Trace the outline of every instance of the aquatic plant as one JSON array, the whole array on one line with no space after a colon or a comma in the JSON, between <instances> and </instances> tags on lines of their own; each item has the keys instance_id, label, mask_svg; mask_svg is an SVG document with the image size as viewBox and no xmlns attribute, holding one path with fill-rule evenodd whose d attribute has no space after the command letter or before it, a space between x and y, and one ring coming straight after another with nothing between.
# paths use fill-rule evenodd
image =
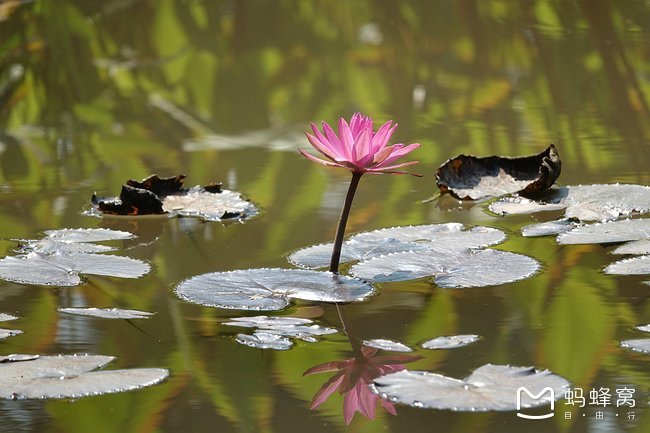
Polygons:
<instances>
[{"instance_id":1,"label":"aquatic plant","mask_svg":"<svg viewBox=\"0 0 650 433\"><path fill-rule=\"evenodd\" d=\"M301 149L298 151L305 157L315 162L326 166L346 168L353 174L340 216L336 234L329 268L330 272L338 272L338 268L345 229L354 196L362 175L366 173L375 174L404 174L419 175L402 171L396 171L395 169L416 164L419 161L411 161L403 163L393 164L400 158L420 147L420 143L387 145L397 126L392 121L388 121L375 132L371 118L355 112L349 123L341 117L338 123L338 135L326 121L322 123L323 133L315 124L311 124L313 134L305 133L311 145L328 159L318 158Z\"/></svg>"}]
</instances>

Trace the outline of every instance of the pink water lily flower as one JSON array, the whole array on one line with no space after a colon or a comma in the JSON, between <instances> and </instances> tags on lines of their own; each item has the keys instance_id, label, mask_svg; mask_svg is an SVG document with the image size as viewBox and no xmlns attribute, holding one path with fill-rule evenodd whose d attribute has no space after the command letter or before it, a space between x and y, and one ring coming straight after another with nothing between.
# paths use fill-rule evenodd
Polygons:
<instances>
[{"instance_id":1,"label":"pink water lily flower","mask_svg":"<svg viewBox=\"0 0 650 433\"><path fill-rule=\"evenodd\" d=\"M359 355L353 358L316 365L303 373L303 375L308 375L325 372L338 372L325 382L315 395L309 409L315 409L327 400L337 390L343 397L343 414L346 425L351 422L357 411L369 419L375 419L376 409L378 405L393 415L397 414L393 403L380 398L377 394L373 393L369 387L373 380L380 376L405 369L404 364L419 360L421 356L406 355L376 356L377 349L363 346Z\"/></svg>"},{"instance_id":2,"label":"pink water lily flower","mask_svg":"<svg viewBox=\"0 0 650 433\"><path fill-rule=\"evenodd\" d=\"M394 165L395 161L421 146L418 142L407 145L401 144L387 145L397 126L392 121L388 121L375 132L371 118L357 113L352 116L349 124L345 119L340 118L338 124L338 135L326 121L322 123L322 133L315 124L311 124L313 134L305 133L312 146L328 159L322 159L314 156L301 149L298 151L305 157L315 162L328 166L347 168L353 173L362 174L366 173L377 174L406 174L419 175L402 171L395 171L395 169L416 164L419 161L411 161Z\"/></svg>"}]
</instances>

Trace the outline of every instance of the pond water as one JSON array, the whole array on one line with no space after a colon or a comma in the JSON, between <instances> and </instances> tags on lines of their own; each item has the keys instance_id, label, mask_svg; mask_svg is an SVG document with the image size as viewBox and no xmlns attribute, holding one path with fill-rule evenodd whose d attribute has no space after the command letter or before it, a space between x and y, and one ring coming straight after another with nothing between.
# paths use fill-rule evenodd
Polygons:
<instances>
[{"instance_id":1,"label":"pond water","mask_svg":"<svg viewBox=\"0 0 650 433\"><path fill-rule=\"evenodd\" d=\"M354 1L207 1L1 1L0 6L0 247L0 256L15 255L16 239L38 239L49 229L99 227L131 231L138 241L113 241L127 256L149 262L153 270L139 280L89 276L77 287L32 286L0 281L0 311L20 317L2 325L24 333L0 341L0 354L20 353L49 354L90 353L115 356L110 368L168 368L172 375L160 385L125 393L59 401L0 401L2 431L75 432L205 432L337 431L554 432L649 431L650 356L619 347L620 341L646 336L633 328L650 322L647 277L607 275L602 270L618 258L602 245L558 245L553 237L525 238L519 232L523 226L560 215L494 216L484 203L461 203L448 197L436 199L435 171L445 160L461 153L480 155L522 155L538 153L554 142L563 161L560 185L620 182L650 185L650 4L642 1ZM202 273L264 267L291 267L286 258L293 250L332 240L349 180L348 171L317 166L298 155L309 121L332 123L357 111L399 124L394 140L423 146L408 157L421 162L410 169L425 176L364 176L348 224L348 234L392 226L456 222L502 229L508 237L497 249L530 255L543 265L533 277L509 284L465 289L440 289L430 279L378 284L379 293L364 302L342 306L298 300L277 314L305 318L340 332L319 336L317 342L295 340L292 349L281 351L255 349L236 342L237 333L251 334L250 329L223 325L232 318L259 314L199 306L179 299L172 290L182 281ZM613 401L606 408L587 403L583 409L557 400L554 419L532 421L516 417L515 411L474 413L395 406L396 416L379 406L374 420L357 413L347 427L339 392L311 411L312 398L334 373L302 375L321 363L352 358L353 350L343 332L342 315L348 332L360 340L389 339L416 348L412 354L377 352L392 357L411 355L407 367L462 379L486 363L551 369L585 392L609 387ZM241 223L202 222L191 218L100 218L85 216L92 194L115 196L126 179L141 179L153 173L168 176L184 173L189 186L217 181L246 195L262 209L259 216ZM150 319L111 320L60 313L58 307L122 308L156 312ZM427 339L460 334L480 334L478 342L451 350L425 350L418 346ZM633 387L636 407L616 406L618 388Z\"/></svg>"}]
</instances>

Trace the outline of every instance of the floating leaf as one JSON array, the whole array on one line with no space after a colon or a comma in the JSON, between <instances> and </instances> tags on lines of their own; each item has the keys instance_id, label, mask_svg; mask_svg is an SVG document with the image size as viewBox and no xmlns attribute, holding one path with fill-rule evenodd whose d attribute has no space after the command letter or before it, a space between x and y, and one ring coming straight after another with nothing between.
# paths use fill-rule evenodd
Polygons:
<instances>
[{"instance_id":1,"label":"floating leaf","mask_svg":"<svg viewBox=\"0 0 650 433\"><path fill-rule=\"evenodd\" d=\"M0 328L0 340L5 339L9 337L15 336L23 333L23 331L19 330L15 330Z\"/></svg>"},{"instance_id":2,"label":"floating leaf","mask_svg":"<svg viewBox=\"0 0 650 433\"><path fill-rule=\"evenodd\" d=\"M0 322L7 321L9 321L18 319L18 317L8 314L4 313L0 313Z\"/></svg>"},{"instance_id":3,"label":"floating leaf","mask_svg":"<svg viewBox=\"0 0 650 433\"><path fill-rule=\"evenodd\" d=\"M640 239L642 240L628 242L618 247L611 252L613 254L624 254L637 255L650 254L650 239Z\"/></svg>"},{"instance_id":4,"label":"floating leaf","mask_svg":"<svg viewBox=\"0 0 650 433\"><path fill-rule=\"evenodd\" d=\"M505 239L505 235L502 231L488 227L475 227L466 231L463 225L458 223L438 224L415 226L394 227L356 234L342 244L341 262L364 260L391 253L410 251L425 251L433 245L438 249L460 250L471 248L478 248L500 243ZM329 265L333 244L329 243L305 248L296 251L289 256L289 261L299 266L310 268L319 268Z\"/></svg>"},{"instance_id":5,"label":"floating leaf","mask_svg":"<svg viewBox=\"0 0 650 433\"><path fill-rule=\"evenodd\" d=\"M422 343L421 347L425 349L450 349L465 346L473 343L477 341L481 338L479 335L469 334L465 335L443 336L431 339Z\"/></svg>"},{"instance_id":6,"label":"floating leaf","mask_svg":"<svg viewBox=\"0 0 650 433\"><path fill-rule=\"evenodd\" d=\"M32 360L39 358L39 355L16 354L9 354L11 355L0 356L0 363L13 362L25 361Z\"/></svg>"},{"instance_id":7,"label":"floating leaf","mask_svg":"<svg viewBox=\"0 0 650 433\"><path fill-rule=\"evenodd\" d=\"M494 213L499 215L522 214L527 214L541 212L556 211L563 210L567 207L562 204L542 202L536 201L522 197L517 196L513 197L504 197L489 205L489 210ZM558 190L555 189L551 192L553 193Z\"/></svg>"},{"instance_id":8,"label":"floating leaf","mask_svg":"<svg viewBox=\"0 0 650 433\"><path fill-rule=\"evenodd\" d=\"M487 249L478 251L468 250L452 252L431 250L426 252L408 252L391 254L361 262L351 268L350 273L357 277L372 282L402 281L432 276L437 285L444 288L463 287L477 287L504 284L526 278L534 274L539 268L538 262L528 256L496 250Z\"/></svg>"},{"instance_id":9,"label":"floating leaf","mask_svg":"<svg viewBox=\"0 0 650 433\"><path fill-rule=\"evenodd\" d=\"M90 274L124 278L137 278L145 274L151 269L147 263L131 258L111 255L89 254L83 254L65 255L61 254L43 255L36 253L31 253L22 257L6 257L0 260L0 279L18 283L51 286L73 286L81 283L80 274Z\"/></svg>"},{"instance_id":10,"label":"floating leaf","mask_svg":"<svg viewBox=\"0 0 650 433\"><path fill-rule=\"evenodd\" d=\"M606 267L604 271L606 274L629 275L637 275L650 274L650 255L641 256L622 260L613 263Z\"/></svg>"},{"instance_id":11,"label":"floating leaf","mask_svg":"<svg viewBox=\"0 0 650 433\"><path fill-rule=\"evenodd\" d=\"M209 273L193 277L184 281L176 287L175 291L178 296L190 302L221 308L248 310L279 310L289 305L291 299L325 302L350 302L361 301L373 294L374 290L370 285L359 280L326 272L319 272L307 270L285 269L254 269Z\"/></svg>"},{"instance_id":12,"label":"floating leaf","mask_svg":"<svg viewBox=\"0 0 650 433\"><path fill-rule=\"evenodd\" d=\"M259 349L288 350L293 346L293 342L287 338L280 335L266 332L261 332L257 331L252 335L242 334L238 334L235 340L239 343L251 347Z\"/></svg>"},{"instance_id":13,"label":"floating leaf","mask_svg":"<svg viewBox=\"0 0 650 433\"><path fill-rule=\"evenodd\" d=\"M206 191L198 187L189 190L186 194L166 196L163 200L163 210L170 213L182 216L200 217L207 221L220 221L223 219L230 219L234 218L243 219L257 214L257 210L253 204L248 201L243 199L239 193L228 190L222 190L217 194Z\"/></svg>"},{"instance_id":14,"label":"floating leaf","mask_svg":"<svg viewBox=\"0 0 650 433\"><path fill-rule=\"evenodd\" d=\"M650 339L632 339L630 340L625 340L620 343L621 347L629 349L636 352L646 353L650 353Z\"/></svg>"},{"instance_id":15,"label":"floating leaf","mask_svg":"<svg viewBox=\"0 0 650 433\"><path fill-rule=\"evenodd\" d=\"M636 329L645 332L650 332L650 324L646 324L648 325L641 325L636 327Z\"/></svg>"},{"instance_id":16,"label":"floating leaf","mask_svg":"<svg viewBox=\"0 0 650 433\"><path fill-rule=\"evenodd\" d=\"M36 252L42 254L47 254L62 253L66 254L79 253L94 253L111 251L115 249L109 246L92 244L91 242L132 239L134 235L128 232L99 228L101 229L72 229L50 230L46 231L46 237L40 240L29 240L22 246L21 251L26 252Z\"/></svg>"},{"instance_id":17,"label":"floating leaf","mask_svg":"<svg viewBox=\"0 0 650 433\"><path fill-rule=\"evenodd\" d=\"M136 310L113 308L74 308L59 308L58 311L64 313L110 319L146 319L153 315L154 313L144 311Z\"/></svg>"},{"instance_id":18,"label":"floating leaf","mask_svg":"<svg viewBox=\"0 0 650 433\"><path fill-rule=\"evenodd\" d=\"M488 197L496 197L508 194L517 193L523 196L535 196L551 187L560 174L561 170L561 162L555 146L550 145L547 149L536 155L514 158L493 156L480 158L472 156L460 155L445 162L438 170L436 174L436 180L438 187L443 194L449 192L455 197L462 200L476 200Z\"/></svg>"},{"instance_id":19,"label":"floating leaf","mask_svg":"<svg viewBox=\"0 0 650 433\"><path fill-rule=\"evenodd\" d=\"M565 209L564 218L575 218L582 221L597 221L610 220L636 213L642 214L650 211L650 187L640 185L616 184L587 185L569 186L552 189L537 201L532 201L522 197L509 197L503 198L491 204L488 209L497 214L520 214Z\"/></svg>"},{"instance_id":20,"label":"floating leaf","mask_svg":"<svg viewBox=\"0 0 650 433\"><path fill-rule=\"evenodd\" d=\"M160 178L155 174L141 181L130 180L123 186L119 197L105 198L99 198L94 194L91 201L100 214L127 215L138 215L167 214L181 216L193 216L212 221L235 218L241 219L253 216L257 213L256 207L236 192L222 189L220 184L211 184L204 187L197 186L190 189L183 189L184 175L167 178Z\"/></svg>"},{"instance_id":21,"label":"floating leaf","mask_svg":"<svg viewBox=\"0 0 650 433\"><path fill-rule=\"evenodd\" d=\"M535 396L540 393L547 387L553 389L555 399L562 397L569 384L567 380L547 370L542 371L529 367L517 367L487 364L477 369L466 379L460 380L424 371L412 371L404 370L379 377L373 381L372 390L383 399L415 407L442 409L457 411L503 411L518 410L517 403L518 387L524 387ZM529 408L549 404L549 397L533 399L525 393L521 393L521 408Z\"/></svg>"},{"instance_id":22,"label":"floating leaf","mask_svg":"<svg viewBox=\"0 0 650 433\"><path fill-rule=\"evenodd\" d=\"M123 240L135 238L135 235L129 232L102 228L97 228L83 229L79 228L77 229L71 229L49 230L45 231L46 237L49 239L64 242L78 243L83 242L95 242L115 240Z\"/></svg>"},{"instance_id":23,"label":"floating leaf","mask_svg":"<svg viewBox=\"0 0 650 433\"><path fill-rule=\"evenodd\" d=\"M385 339L373 339L369 340L364 340L363 343L364 346L370 347L387 351L400 352L410 352L413 350L402 343L396 341Z\"/></svg>"},{"instance_id":24,"label":"floating leaf","mask_svg":"<svg viewBox=\"0 0 650 433\"><path fill-rule=\"evenodd\" d=\"M282 317L256 316L254 317L246 317L234 318L229 322L225 322L223 325L256 328L260 331L272 334L300 339L309 342L316 342L318 336L337 333L336 329L324 327L314 324L314 322L308 319L288 317Z\"/></svg>"},{"instance_id":25,"label":"floating leaf","mask_svg":"<svg viewBox=\"0 0 650 433\"><path fill-rule=\"evenodd\" d=\"M11 399L36 399L73 398L132 390L156 384L165 379L169 374L168 370L153 368L120 370L90 371L101 367L112 361L115 357L94 355L66 355L34 357L30 355L9 355L0 365L0 398Z\"/></svg>"},{"instance_id":26,"label":"floating leaf","mask_svg":"<svg viewBox=\"0 0 650 433\"><path fill-rule=\"evenodd\" d=\"M554 235L560 234L568 231L576 227L577 223L573 220L569 219L560 219L526 226L522 228L521 232L524 237L534 237Z\"/></svg>"},{"instance_id":27,"label":"floating leaf","mask_svg":"<svg viewBox=\"0 0 650 433\"><path fill-rule=\"evenodd\" d=\"M604 243L616 243L644 239L650 237L650 219L636 219L630 220L626 220L614 221L602 223L598 223L580 226L558 236L557 241L561 244L581 244Z\"/></svg>"}]
</instances>

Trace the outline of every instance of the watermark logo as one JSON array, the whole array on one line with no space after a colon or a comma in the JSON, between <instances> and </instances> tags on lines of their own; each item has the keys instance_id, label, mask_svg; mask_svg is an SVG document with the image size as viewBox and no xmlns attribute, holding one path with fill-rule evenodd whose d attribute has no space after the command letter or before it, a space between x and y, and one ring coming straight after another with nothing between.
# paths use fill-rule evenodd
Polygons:
<instances>
[{"instance_id":1,"label":"watermark logo","mask_svg":"<svg viewBox=\"0 0 650 433\"><path fill-rule=\"evenodd\" d=\"M526 419L546 419L554 416L555 402L555 393L552 387L544 387L538 394L534 394L525 387L519 387L517 390L517 416ZM522 395L525 393L532 401L537 401L541 400L545 402L550 402L550 412L542 415L529 415L520 412L522 405Z\"/></svg>"}]
</instances>

